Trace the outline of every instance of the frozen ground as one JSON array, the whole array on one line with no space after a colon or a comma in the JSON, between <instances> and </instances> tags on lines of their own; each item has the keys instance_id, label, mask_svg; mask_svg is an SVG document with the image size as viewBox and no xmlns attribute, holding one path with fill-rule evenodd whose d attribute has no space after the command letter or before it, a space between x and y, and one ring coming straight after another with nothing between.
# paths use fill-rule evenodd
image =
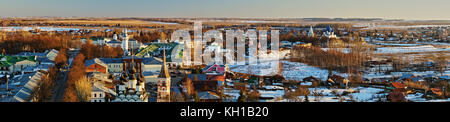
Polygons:
<instances>
[{"instance_id":1,"label":"frozen ground","mask_svg":"<svg viewBox=\"0 0 450 122\"><path fill-rule=\"evenodd\" d=\"M283 77L287 79L288 80L295 80L300 81L307 77L312 76L313 76L322 80L326 80L328 75L328 70L326 70L311 66L308 65L303 63L286 61L280 61L283 66L281 70L279 66L276 66L276 65L278 61L268 61L258 65L252 64L254 65L238 65L230 66L230 69L235 72L245 73L249 74L260 75L268 76L271 75L275 75L281 73ZM334 72L332 73L337 74L345 77L348 75L340 73Z\"/></svg>"},{"instance_id":2,"label":"frozen ground","mask_svg":"<svg viewBox=\"0 0 450 122\"><path fill-rule=\"evenodd\" d=\"M450 98L444 99L437 99L427 100L424 98L422 98L423 94L421 93L418 93L414 94L408 94L406 97L406 99L414 102L450 102Z\"/></svg>"},{"instance_id":3,"label":"frozen ground","mask_svg":"<svg viewBox=\"0 0 450 122\"><path fill-rule=\"evenodd\" d=\"M405 53L422 52L431 52L442 51L446 51L450 52L450 48L438 48L431 45L423 45L419 46L415 46L399 47L380 47L374 52L379 54L394 53Z\"/></svg>"},{"instance_id":4,"label":"frozen ground","mask_svg":"<svg viewBox=\"0 0 450 122\"><path fill-rule=\"evenodd\" d=\"M384 93L379 93L385 90L380 88L366 87L359 87L344 89L331 89L323 87L318 87L320 88L309 88L310 92L308 96L310 102L339 102L341 101L346 102L350 101L363 102L376 102L380 97L384 99L383 97L388 94ZM261 95L261 97L270 98L274 98L270 100L260 100L260 101L283 102L290 101L288 100L283 98L283 96L285 92L284 90L258 90L258 91ZM231 98L238 99L240 90L236 90L231 88L225 88L225 93L223 94L231 96ZM298 98L304 100L305 96L298 96ZM314 93L318 93L321 95L316 96L315 97ZM347 95L343 95L345 91L349 93ZM342 95L340 98L336 95Z\"/></svg>"}]
</instances>

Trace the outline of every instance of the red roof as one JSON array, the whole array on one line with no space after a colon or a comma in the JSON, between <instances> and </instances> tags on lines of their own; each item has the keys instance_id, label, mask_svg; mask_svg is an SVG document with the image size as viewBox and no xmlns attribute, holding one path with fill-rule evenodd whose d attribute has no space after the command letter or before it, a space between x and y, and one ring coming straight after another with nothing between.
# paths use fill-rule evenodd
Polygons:
<instances>
[{"instance_id":1,"label":"red roof","mask_svg":"<svg viewBox=\"0 0 450 122\"><path fill-rule=\"evenodd\" d=\"M431 89L433 93L439 95L440 97L443 93L443 91L439 88L431 88Z\"/></svg>"},{"instance_id":2,"label":"red roof","mask_svg":"<svg viewBox=\"0 0 450 122\"><path fill-rule=\"evenodd\" d=\"M393 82L392 85L396 88L406 88L407 86L402 83L398 82Z\"/></svg>"}]
</instances>

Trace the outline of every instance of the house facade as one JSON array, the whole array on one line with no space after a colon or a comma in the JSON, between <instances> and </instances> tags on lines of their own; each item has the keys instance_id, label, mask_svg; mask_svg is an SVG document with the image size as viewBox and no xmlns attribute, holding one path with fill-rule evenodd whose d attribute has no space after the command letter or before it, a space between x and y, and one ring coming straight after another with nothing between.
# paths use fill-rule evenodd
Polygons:
<instances>
[{"instance_id":1,"label":"house facade","mask_svg":"<svg viewBox=\"0 0 450 122\"><path fill-rule=\"evenodd\" d=\"M36 67L37 65L36 60L36 56L0 56L0 74L7 74L20 72L24 69L28 67Z\"/></svg>"},{"instance_id":2,"label":"house facade","mask_svg":"<svg viewBox=\"0 0 450 122\"><path fill-rule=\"evenodd\" d=\"M86 73L98 72L102 73L107 74L108 68L108 66L103 62L99 59L98 58L94 58L96 59L88 60L85 62L85 67L86 67L85 69Z\"/></svg>"}]
</instances>

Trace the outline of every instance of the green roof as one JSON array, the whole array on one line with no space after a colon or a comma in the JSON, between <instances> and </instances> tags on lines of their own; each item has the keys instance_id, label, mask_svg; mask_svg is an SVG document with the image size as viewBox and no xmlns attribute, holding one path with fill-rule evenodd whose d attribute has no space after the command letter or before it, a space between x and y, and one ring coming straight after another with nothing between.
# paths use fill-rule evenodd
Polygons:
<instances>
[{"instance_id":1,"label":"green roof","mask_svg":"<svg viewBox=\"0 0 450 122\"><path fill-rule=\"evenodd\" d=\"M164 47L168 46L172 47L172 48L176 46L178 44L172 43L152 43L146 47L136 54L137 57L142 57L146 55L148 53L152 53L158 49L159 47L163 47L164 45Z\"/></svg>"},{"instance_id":2,"label":"green roof","mask_svg":"<svg viewBox=\"0 0 450 122\"><path fill-rule=\"evenodd\" d=\"M12 65L6 61L0 61L0 67L8 67Z\"/></svg>"},{"instance_id":3,"label":"green roof","mask_svg":"<svg viewBox=\"0 0 450 122\"><path fill-rule=\"evenodd\" d=\"M6 61L0 61L0 66L11 66L11 65L21 61L27 60L31 61L36 62L36 60L35 56L0 56L0 59L6 58Z\"/></svg>"}]
</instances>

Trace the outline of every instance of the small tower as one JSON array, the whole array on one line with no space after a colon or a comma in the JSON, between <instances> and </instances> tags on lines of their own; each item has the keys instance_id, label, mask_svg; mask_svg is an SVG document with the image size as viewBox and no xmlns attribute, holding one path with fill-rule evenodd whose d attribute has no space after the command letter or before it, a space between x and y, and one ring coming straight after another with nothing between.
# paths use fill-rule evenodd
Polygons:
<instances>
[{"instance_id":1,"label":"small tower","mask_svg":"<svg viewBox=\"0 0 450 122\"><path fill-rule=\"evenodd\" d=\"M311 25L309 31L307 35L310 37L314 37L314 34L312 26Z\"/></svg>"},{"instance_id":2,"label":"small tower","mask_svg":"<svg viewBox=\"0 0 450 122\"><path fill-rule=\"evenodd\" d=\"M113 35L113 40L118 40L118 37L115 31Z\"/></svg>"},{"instance_id":3,"label":"small tower","mask_svg":"<svg viewBox=\"0 0 450 122\"><path fill-rule=\"evenodd\" d=\"M168 70L166 62L166 57L165 50L163 50L163 65L160 74L158 78L157 89L157 102L170 102L170 94L171 78L169 73Z\"/></svg>"},{"instance_id":4,"label":"small tower","mask_svg":"<svg viewBox=\"0 0 450 122\"><path fill-rule=\"evenodd\" d=\"M334 34L334 30L330 27L332 26L327 26L327 27L324 33L323 32L323 36L327 37L328 38L336 38L338 37Z\"/></svg>"},{"instance_id":5,"label":"small tower","mask_svg":"<svg viewBox=\"0 0 450 122\"><path fill-rule=\"evenodd\" d=\"M129 55L129 38L127 34L127 31L126 28L122 34L122 38L121 36L122 40L122 44L121 45L124 52L124 55Z\"/></svg>"}]
</instances>

